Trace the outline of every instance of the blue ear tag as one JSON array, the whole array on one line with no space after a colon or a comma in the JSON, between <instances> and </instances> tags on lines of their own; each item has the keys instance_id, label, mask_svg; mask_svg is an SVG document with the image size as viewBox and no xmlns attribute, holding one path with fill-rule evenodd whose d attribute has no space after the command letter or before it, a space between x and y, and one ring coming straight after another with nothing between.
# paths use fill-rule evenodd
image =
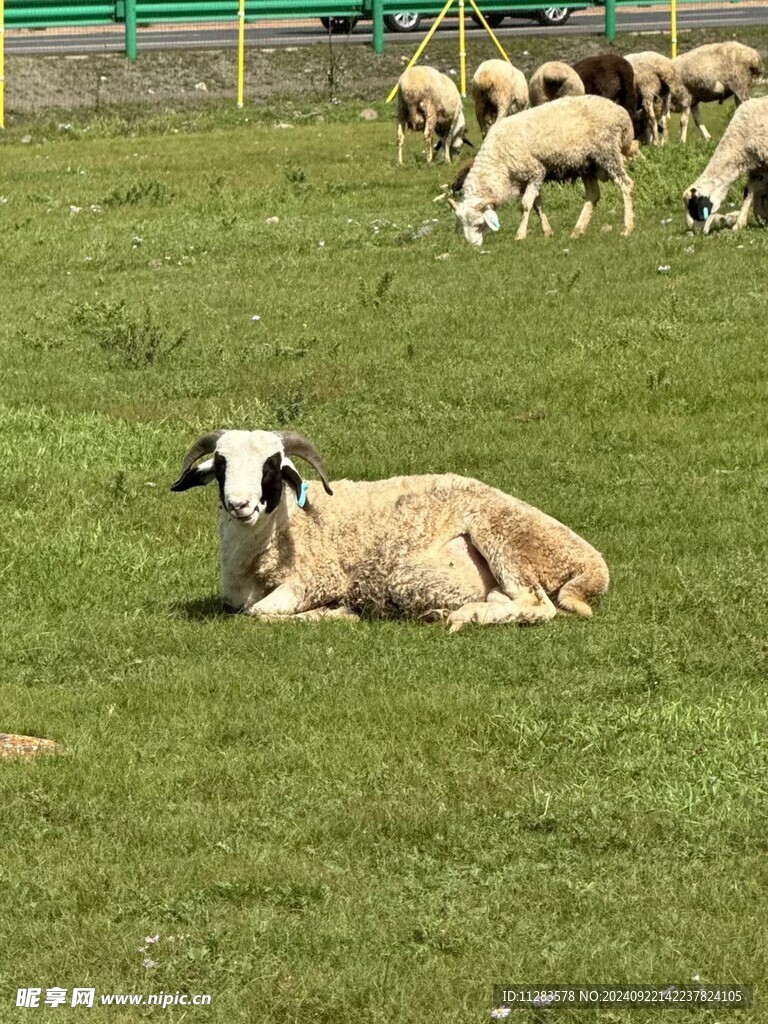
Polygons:
<instances>
[{"instance_id":1,"label":"blue ear tag","mask_svg":"<svg viewBox=\"0 0 768 1024\"><path fill-rule=\"evenodd\" d=\"M309 486L309 481L302 481L300 493L297 497L297 503L300 508L304 508L306 503Z\"/></svg>"},{"instance_id":2,"label":"blue ear tag","mask_svg":"<svg viewBox=\"0 0 768 1024\"><path fill-rule=\"evenodd\" d=\"M703 218L706 222L709 216L709 208L705 206L702 210Z\"/></svg>"}]
</instances>

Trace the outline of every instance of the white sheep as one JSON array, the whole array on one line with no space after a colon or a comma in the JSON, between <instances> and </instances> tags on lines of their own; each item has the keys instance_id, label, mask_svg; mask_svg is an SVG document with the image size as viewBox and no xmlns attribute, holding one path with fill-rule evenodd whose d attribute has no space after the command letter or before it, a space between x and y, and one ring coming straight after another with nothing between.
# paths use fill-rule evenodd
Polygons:
<instances>
[{"instance_id":1,"label":"white sheep","mask_svg":"<svg viewBox=\"0 0 768 1024\"><path fill-rule=\"evenodd\" d=\"M746 101L738 108L703 172L684 193L687 221L690 228L697 222L704 222L704 233L723 225L723 218L716 214L731 187L740 177L748 176L743 204L734 222L728 225L736 232L746 226L751 208L757 199L757 212L761 219L765 212L766 175L768 175L768 97Z\"/></svg>"},{"instance_id":2,"label":"white sheep","mask_svg":"<svg viewBox=\"0 0 768 1024\"><path fill-rule=\"evenodd\" d=\"M471 144L466 136L464 111L461 96L454 82L447 76L433 68L424 66L416 66L405 71L398 81L397 102L397 137L398 163L403 164L403 147L406 127L416 131L423 131L426 147L426 158L428 163L432 163L433 155L432 139L436 136L444 150L446 162L450 162L453 155L457 154L465 143Z\"/></svg>"},{"instance_id":3,"label":"white sheep","mask_svg":"<svg viewBox=\"0 0 768 1024\"><path fill-rule=\"evenodd\" d=\"M573 232L574 238L587 230L594 207L600 197L598 178L614 180L621 191L624 204L624 235L629 234L634 228L633 182L626 172L625 160L637 154L632 121L626 109L598 95L562 98L514 115L499 122L489 131L465 180L462 202L446 197L456 214L467 241L480 246L485 230L499 230L497 206L521 197L522 217L516 239L526 238L531 208L537 211L545 236L553 233L541 206L540 192L544 181L571 181L581 177L585 186L586 200Z\"/></svg>"},{"instance_id":4,"label":"white sheep","mask_svg":"<svg viewBox=\"0 0 768 1024\"><path fill-rule=\"evenodd\" d=\"M703 102L722 101L733 95L737 106L749 99L754 79L762 72L762 57L757 50L735 41L728 41L702 45L677 57L673 62L682 88L672 96L672 109L681 114L681 142L686 142L689 117L691 113L704 139L708 141L712 137L701 120L699 104Z\"/></svg>"},{"instance_id":5,"label":"white sheep","mask_svg":"<svg viewBox=\"0 0 768 1024\"><path fill-rule=\"evenodd\" d=\"M551 61L543 64L534 72L529 83L529 99L531 107L538 106L556 99L568 96L581 96L585 94L585 88L581 79L571 66L563 62L557 61Z\"/></svg>"},{"instance_id":6,"label":"white sheep","mask_svg":"<svg viewBox=\"0 0 768 1024\"><path fill-rule=\"evenodd\" d=\"M524 74L510 63L500 59L489 59L480 64L473 77L471 88L477 120L483 137L496 121L526 108L529 102L528 87Z\"/></svg>"},{"instance_id":7,"label":"white sheep","mask_svg":"<svg viewBox=\"0 0 768 1024\"><path fill-rule=\"evenodd\" d=\"M681 87L674 62L669 58L655 51L643 51L626 55L626 60L633 66L639 109L642 111L647 142L653 145L663 144L667 142L672 96L680 93Z\"/></svg>"},{"instance_id":8,"label":"white sheep","mask_svg":"<svg viewBox=\"0 0 768 1024\"><path fill-rule=\"evenodd\" d=\"M221 502L219 524L223 597L228 607L264 619L356 617L363 613L426 619L446 618L453 632L468 623L535 623L552 619L558 608L586 618L592 614L590 604L607 590L610 576L602 556L568 527L529 505L479 481L450 474L402 477L368 482L337 481L330 487L320 454L308 440L297 433L229 430L207 434L190 447L172 491L181 491L217 480ZM321 476L322 483L302 481L290 456L306 459Z\"/></svg>"}]
</instances>

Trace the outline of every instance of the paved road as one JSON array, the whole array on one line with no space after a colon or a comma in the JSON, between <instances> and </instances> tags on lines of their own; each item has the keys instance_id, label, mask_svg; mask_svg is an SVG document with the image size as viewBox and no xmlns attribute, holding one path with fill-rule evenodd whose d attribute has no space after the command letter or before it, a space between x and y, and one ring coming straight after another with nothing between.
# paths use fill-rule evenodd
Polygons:
<instances>
[{"instance_id":1,"label":"paved road","mask_svg":"<svg viewBox=\"0 0 768 1024\"><path fill-rule=\"evenodd\" d=\"M10 54L55 54L76 55L124 50L123 29L109 27L97 30L69 29L6 33L6 52ZM219 25L205 26L142 29L139 33L139 50L230 48L237 44L235 23L230 28ZM756 25L768 25L768 6L740 6L727 4L689 10L681 4L678 21L679 29ZM274 21L267 24L247 27L247 46L280 47L306 45L325 41L328 37L319 22L290 23ZM543 28L528 20L508 18L497 32L500 37L536 34L600 34L604 26L604 12L600 9L574 13L567 25L557 28ZM619 11L618 31L648 32L669 30L669 14L667 10L636 9ZM426 32L386 35L388 46L419 42ZM371 43L370 23L361 22L349 37L351 43ZM447 19L439 32L456 31L456 19ZM469 29L472 34L484 31L473 26ZM346 42L345 37L338 37L338 42Z\"/></svg>"}]
</instances>

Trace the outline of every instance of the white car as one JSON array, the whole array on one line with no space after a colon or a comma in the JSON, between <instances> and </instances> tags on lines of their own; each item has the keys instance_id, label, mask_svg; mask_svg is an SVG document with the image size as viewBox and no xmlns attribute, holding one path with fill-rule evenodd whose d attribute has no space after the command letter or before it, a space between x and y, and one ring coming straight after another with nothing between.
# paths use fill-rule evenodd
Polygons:
<instances>
[{"instance_id":1,"label":"white car","mask_svg":"<svg viewBox=\"0 0 768 1024\"><path fill-rule=\"evenodd\" d=\"M549 6L536 10L518 10L513 8L507 11L496 11L482 12L490 28L498 28L507 17L531 19L544 26L559 26L565 24L575 8L560 6ZM384 22L389 31L399 33L415 32L419 29L425 19L420 13L413 11L404 11L384 16ZM332 34L348 34L355 26L359 19L355 17L341 17L329 18L320 18L324 27ZM476 24L481 24L475 13L471 11L470 16Z\"/></svg>"}]
</instances>

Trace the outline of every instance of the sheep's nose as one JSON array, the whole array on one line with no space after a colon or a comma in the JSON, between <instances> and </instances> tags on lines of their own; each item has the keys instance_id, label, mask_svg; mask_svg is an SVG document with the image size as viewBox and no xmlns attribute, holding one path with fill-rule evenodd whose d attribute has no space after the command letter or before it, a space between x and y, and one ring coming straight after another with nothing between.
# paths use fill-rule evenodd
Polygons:
<instances>
[{"instance_id":1,"label":"sheep's nose","mask_svg":"<svg viewBox=\"0 0 768 1024\"><path fill-rule=\"evenodd\" d=\"M230 502L229 505L230 511L237 512L247 507L249 503L248 499L241 502Z\"/></svg>"}]
</instances>

